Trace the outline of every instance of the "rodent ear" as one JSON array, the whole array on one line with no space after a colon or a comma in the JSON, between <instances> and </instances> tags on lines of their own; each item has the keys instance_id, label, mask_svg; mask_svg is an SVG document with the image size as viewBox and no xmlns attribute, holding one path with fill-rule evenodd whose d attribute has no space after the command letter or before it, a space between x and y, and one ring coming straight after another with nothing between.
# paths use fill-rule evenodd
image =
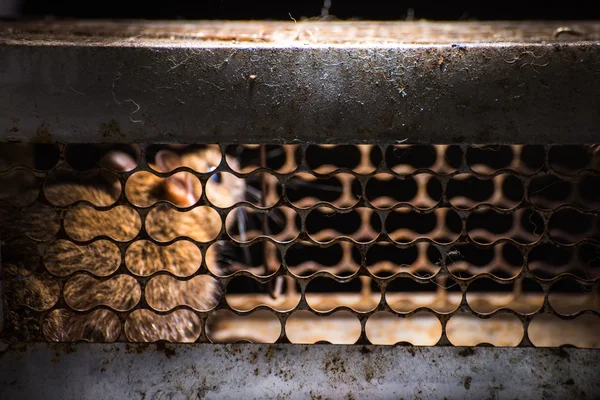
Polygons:
<instances>
[{"instance_id":1,"label":"rodent ear","mask_svg":"<svg viewBox=\"0 0 600 400\"><path fill-rule=\"evenodd\" d=\"M167 150L161 150L156 153L155 160L155 164L159 171L164 173L169 172L181 166L182 166L181 157L177 154L171 151Z\"/></svg>"},{"instance_id":2,"label":"rodent ear","mask_svg":"<svg viewBox=\"0 0 600 400\"><path fill-rule=\"evenodd\" d=\"M128 154L124 152L116 150L112 150L105 154L99 161L99 166L118 172L127 172L133 170L137 165L136 161ZM113 174L105 170L101 170L101 174L102 176L110 186L112 191L118 196L121 191L121 185L120 183Z\"/></svg>"},{"instance_id":3,"label":"rodent ear","mask_svg":"<svg viewBox=\"0 0 600 400\"><path fill-rule=\"evenodd\" d=\"M128 154L124 152L114 150L109 152L101 158L100 162L100 166L114 170L118 172L126 172L134 169L137 165L134 159Z\"/></svg>"},{"instance_id":4,"label":"rodent ear","mask_svg":"<svg viewBox=\"0 0 600 400\"><path fill-rule=\"evenodd\" d=\"M193 175L187 172L179 172L165 179L164 184L165 192L170 200L179 206L187 207L193 205L197 200L194 196L193 179ZM170 172L182 165L180 156L173 152L168 150L160 150L155 157L155 163L157 168L162 172Z\"/></svg>"},{"instance_id":5,"label":"rodent ear","mask_svg":"<svg viewBox=\"0 0 600 400\"><path fill-rule=\"evenodd\" d=\"M183 207L188 207L196 203L197 200L194 195L193 180L193 175L187 172L179 172L169 177L164 180L164 187L168 198L177 205Z\"/></svg>"}]
</instances>

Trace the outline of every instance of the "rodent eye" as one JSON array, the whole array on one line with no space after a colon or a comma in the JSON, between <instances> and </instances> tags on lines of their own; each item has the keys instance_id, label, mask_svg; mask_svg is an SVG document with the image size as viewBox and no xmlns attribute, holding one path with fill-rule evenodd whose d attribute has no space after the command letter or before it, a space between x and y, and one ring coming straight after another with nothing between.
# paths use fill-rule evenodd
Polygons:
<instances>
[{"instance_id":1,"label":"rodent eye","mask_svg":"<svg viewBox=\"0 0 600 400\"><path fill-rule=\"evenodd\" d=\"M210 180L211 180L219 184L220 184L222 180L221 173L216 173L212 175L211 174ZM215 167L211 167L209 170L209 172L211 172L215 170L217 168Z\"/></svg>"},{"instance_id":2,"label":"rodent eye","mask_svg":"<svg viewBox=\"0 0 600 400\"><path fill-rule=\"evenodd\" d=\"M210 179L219 184L221 183L221 173L216 173L210 177Z\"/></svg>"}]
</instances>

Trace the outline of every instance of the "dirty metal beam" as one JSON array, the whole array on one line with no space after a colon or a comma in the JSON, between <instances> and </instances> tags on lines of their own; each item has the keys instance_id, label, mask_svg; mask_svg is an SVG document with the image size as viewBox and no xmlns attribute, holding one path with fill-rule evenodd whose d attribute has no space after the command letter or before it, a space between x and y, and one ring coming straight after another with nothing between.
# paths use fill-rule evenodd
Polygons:
<instances>
[{"instance_id":1,"label":"dirty metal beam","mask_svg":"<svg viewBox=\"0 0 600 400\"><path fill-rule=\"evenodd\" d=\"M596 143L600 137L600 24L517 23L513 24L352 23L169 23L155 24L98 22L94 23L20 24L0 23L0 141L129 142L300 142L345 143L405 141L416 143Z\"/></svg>"},{"instance_id":2,"label":"dirty metal beam","mask_svg":"<svg viewBox=\"0 0 600 400\"><path fill-rule=\"evenodd\" d=\"M467 399L500 398L539 399L595 398L600 391L600 351L569 348L493 348L411 347L311 345L218 345L204 344L186 345L80 344L71 345L23 344L0 353L0 392L7 398L82 399L107 398L138 399L193 399L334 398L463 398Z\"/></svg>"}]
</instances>

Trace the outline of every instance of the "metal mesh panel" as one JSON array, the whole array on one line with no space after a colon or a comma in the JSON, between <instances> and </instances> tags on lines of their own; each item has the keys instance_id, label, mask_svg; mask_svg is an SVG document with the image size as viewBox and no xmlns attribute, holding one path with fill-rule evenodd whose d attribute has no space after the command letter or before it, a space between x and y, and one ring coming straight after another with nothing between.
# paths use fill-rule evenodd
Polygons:
<instances>
[{"instance_id":1,"label":"metal mesh panel","mask_svg":"<svg viewBox=\"0 0 600 400\"><path fill-rule=\"evenodd\" d=\"M272 342L312 343L316 342L435 345L559 346L600 347L596 332L600 329L598 188L600 166L594 146L390 145L211 145L162 150L167 146L44 145L31 158L27 145L2 145L2 249L3 288L5 301L3 337L21 340L85 341Z\"/></svg>"}]
</instances>

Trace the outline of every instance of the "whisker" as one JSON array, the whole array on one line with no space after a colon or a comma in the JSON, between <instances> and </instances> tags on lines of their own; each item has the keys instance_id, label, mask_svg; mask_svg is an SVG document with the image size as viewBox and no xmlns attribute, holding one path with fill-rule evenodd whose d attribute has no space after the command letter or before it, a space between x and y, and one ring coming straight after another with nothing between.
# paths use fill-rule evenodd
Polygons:
<instances>
[{"instance_id":1,"label":"whisker","mask_svg":"<svg viewBox=\"0 0 600 400\"><path fill-rule=\"evenodd\" d=\"M278 214L271 212L267 214L270 219L280 227L283 227L284 225L284 221Z\"/></svg>"},{"instance_id":2,"label":"whisker","mask_svg":"<svg viewBox=\"0 0 600 400\"><path fill-rule=\"evenodd\" d=\"M276 157L285 153L283 147L280 147L267 152L267 157Z\"/></svg>"},{"instance_id":3,"label":"whisker","mask_svg":"<svg viewBox=\"0 0 600 400\"><path fill-rule=\"evenodd\" d=\"M251 186L246 186L246 188L247 194L251 195L254 199L254 200L259 201L262 199L262 192L256 188L255 188Z\"/></svg>"},{"instance_id":4,"label":"whisker","mask_svg":"<svg viewBox=\"0 0 600 400\"><path fill-rule=\"evenodd\" d=\"M331 185L321 184L315 184L315 183L297 179L295 180L291 180L286 183L286 187L290 187L290 188L294 189L294 185L301 186L310 186L311 190L312 188L321 189L327 191L336 192L340 192L340 193L344 190L340 187L339 187Z\"/></svg>"},{"instance_id":5,"label":"whisker","mask_svg":"<svg viewBox=\"0 0 600 400\"><path fill-rule=\"evenodd\" d=\"M245 210L241 207L236 209L238 214L237 218L240 237L243 242L247 242L246 229L247 216ZM248 247L243 247L243 251L246 264L249 266L251 265L251 256L250 251Z\"/></svg>"},{"instance_id":6,"label":"whisker","mask_svg":"<svg viewBox=\"0 0 600 400\"><path fill-rule=\"evenodd\" d=\"M239 145L237 146L235 151L236 151L237 158L239 158L239 157L244 150L246 148L242 145Z\"/></svg>"},{"instance_id":7,"label":"whisker","mask_svg":"<svg viewBox=\"0 0 600 400\"><path fill-rule=\"evenodd\" d=\"M286 153L284 148L286 145L271 150L266 153L267 159L269 159L280 156ZM242 154L246 149L244 145L238 145L233 152L236 158L240 159L243 158ZM253 166L259 166L259 157L253 157L245 162L244 163L244 167Z\"/></svg>"}]
</instances>

